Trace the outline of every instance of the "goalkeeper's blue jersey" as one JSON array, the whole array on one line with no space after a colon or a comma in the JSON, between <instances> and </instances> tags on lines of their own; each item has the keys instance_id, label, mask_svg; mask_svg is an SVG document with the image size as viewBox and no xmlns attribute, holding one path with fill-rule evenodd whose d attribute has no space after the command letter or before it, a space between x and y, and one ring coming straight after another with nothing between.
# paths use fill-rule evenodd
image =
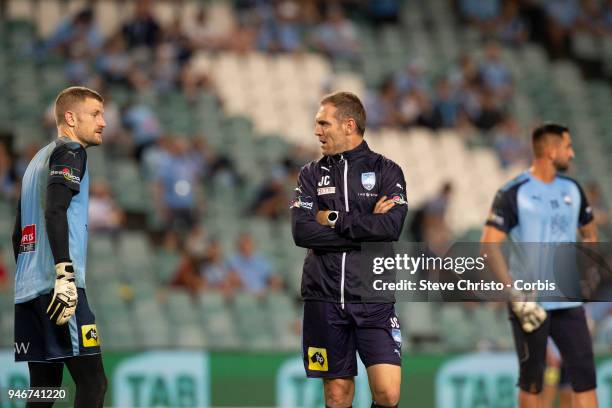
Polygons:
<instances>
[{"instance_id":1,"label":"goalkeeper's blue jersey","mask_svg":"<svg viewBox=\"0 0 612 408\"><path fill-rule=\"evenodd\" d=\"M40 150L30 162L23 177L20 197L22 235L17 262L15 282L15 303L26 302L42 294L48 293L54 288L55 276L54 258L50 247L45 225L45 204L48 183L64 183L75 192L70 203L67 213L69 236L69 251L75 272L76 287L85 288L89 186L89 177L85 162L85 150L78 144L62 137L57 139ZM81 165L73 165L73 157L79 157Z\"/></svg>"},{"instance_id":2,"label":"goalkeeper's blue jersey","mask_svg":"<svg viewBox=\"0 0 612 408\"><path fill-rule=\"evenodd\" d=\"M557 175L551 183L546 183L534 177L529 171L525 171L497 192L487 224L507 233L513 242L522 243L559 243L576 242L578 228L593 221L592 211L580 186L575 180L565 176ZM513 278L518 278L517 270L528 268L533 277L544 279L549 276L554 266L554 255L545 253L550 246L521 246L522 256L520 260L515 257L510 257L509 268ZM566 308L578 306L581 302L540 302L546 310Z\"/></svg>"}]
</instances>

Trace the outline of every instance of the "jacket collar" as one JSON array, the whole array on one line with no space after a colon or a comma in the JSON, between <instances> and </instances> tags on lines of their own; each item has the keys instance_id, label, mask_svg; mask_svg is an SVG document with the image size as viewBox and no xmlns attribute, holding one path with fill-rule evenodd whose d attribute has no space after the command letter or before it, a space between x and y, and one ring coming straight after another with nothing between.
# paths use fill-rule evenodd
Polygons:
<instances>
[{"instance_id":1,"label":"jacket collar","mask_svg":"<svg viewBox=\"0 0 612 408\"><path fill-rule=\"evenodd\" d=\"M354 160L371 153L371 151L366 141L364 139L359 145L351 150L332 156L328 156L325 158L327 163L330 164L339 163L345 160Z\"/></svg>"}]
</instances>

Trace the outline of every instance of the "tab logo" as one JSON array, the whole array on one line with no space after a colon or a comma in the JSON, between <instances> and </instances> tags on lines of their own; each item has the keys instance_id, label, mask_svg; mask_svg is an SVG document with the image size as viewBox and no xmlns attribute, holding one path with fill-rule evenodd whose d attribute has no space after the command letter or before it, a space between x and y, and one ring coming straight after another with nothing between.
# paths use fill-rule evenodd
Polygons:
<instances>
[{"instance_id":1,"label":"tab logo","mask_svg":"<svg viewBox=\"0 0 612 408\"><path fill-rule=\"evenodd\" d=\"M36 227L35 223L30 225L26 225L22 230L22 235L20 247L20 253L33 252L36 250Z\"/></svg>"}]
</instances>

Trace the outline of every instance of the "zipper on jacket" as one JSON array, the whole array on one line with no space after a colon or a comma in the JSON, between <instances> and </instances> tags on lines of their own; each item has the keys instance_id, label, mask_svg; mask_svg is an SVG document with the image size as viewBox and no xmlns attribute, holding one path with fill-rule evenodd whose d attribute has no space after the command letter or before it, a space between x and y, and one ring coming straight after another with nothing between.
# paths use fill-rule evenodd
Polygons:
<instances>
[{"instance_id":1,"label":"zipper on jacket","mask_svg":"<svg viewBox=\"0 0 612 408\"><path fill-rule=\"evenodd\" d=\"M341 271L340 294L341 308L344 309L345 303L344 295L345 277L346 252L343 252L342 257ZM344 161L344 190L345 210L348 214L349 211L348 192L348 184L347 180L348 170L348 161L341 154L341 157Z\"/></svg>"}]
</instances>

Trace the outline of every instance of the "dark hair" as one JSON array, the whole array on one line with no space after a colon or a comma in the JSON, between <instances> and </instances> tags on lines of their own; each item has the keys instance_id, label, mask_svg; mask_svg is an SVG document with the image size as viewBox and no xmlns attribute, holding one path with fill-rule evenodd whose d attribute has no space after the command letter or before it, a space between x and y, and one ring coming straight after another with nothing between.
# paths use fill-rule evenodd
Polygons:
<instances>
[{"instance_id":1,"label":"dark hair","mask_svg":"<svg viewBox=\"0 0 612 408\"><path fill-rule=\"evenodd\" d=\"M65 89L59 93L56 99L54 110L56 122L58 126L65 122L64 117L65 113L71 109L72 109L75 104L83 102L88 98L92 98L102 103L104 102L102 96L97 92L88 88L79 86L74 86Z\"/></svg>"},{"instance_id":2,"label":"dark hair","mask_svg":"<svg viewBox=\"0 0 612 408\"><path fill-rule=\"evenodd\" d=\"M337 110L336 117L339 121L350 119L354 120L356 124L358 133L363 136L365 132L366 122L366 115L365 110L361 101L353 92L337 92L327 95L321 99L320 103L321 105L328 104L335 106Z\"/></svg>"},{"instance_id":3,"label":"dark hair","mask_svg":"<svg viewBox=\"0 0 612 408\"><path fill-rule=\"evenodd\" d=\"M542 143L548 136L563 137L563 134L569 132L569 128L563 125L554 123L546 123L534 129L532 133L532 143L535 156L539 156L542 152Z\"/></svg>"}]
</instances>

